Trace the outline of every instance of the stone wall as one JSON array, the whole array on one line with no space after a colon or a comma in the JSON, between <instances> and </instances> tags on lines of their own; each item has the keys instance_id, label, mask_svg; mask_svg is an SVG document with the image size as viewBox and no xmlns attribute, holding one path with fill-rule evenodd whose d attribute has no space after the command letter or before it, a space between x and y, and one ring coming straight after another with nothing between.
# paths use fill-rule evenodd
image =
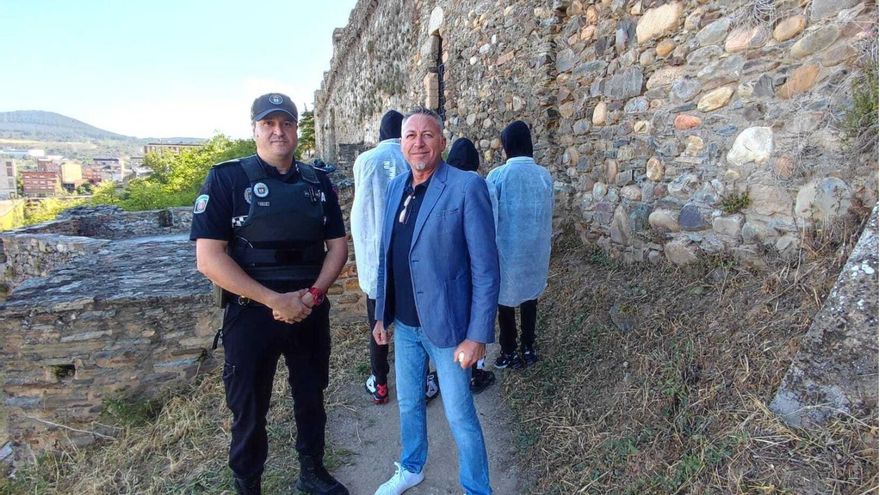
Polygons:
<instances>
[{"instance_id":1,"label":"stone wall","mask_svg":"<svg viewBox=\"0 0 880 495\"><path fill-rule=\"evenodd\" d=\"M844 414L860 417L877 410L878 388L878 245L878 210L875 206L868 224L838 278L836 283L803 339L800 349L770 405L770 409L779 414L788 423L795 426L821 425L830 418Z\"/></svg>"},{"instance_id":2,"label":"stone wall","mask_svg":"<svg viewBox=\"0 0 880 495\"><path fill-rule=\"evenodd\" d=\"M196 269L193 243L187 239L191 215L182 209L129 213L101 208L97 211L73 211L56 221L0 236L6 272L16 275L7 281L13 289L5 301L0 298L0 381L5 431L0 432L0 446L7 440L19 447L14 450L17 459L28 458L27 449L37 452L54 449L62 443L86 444L107 433L97 421L107 398L132 394L146 399L188 380L201 369L222 361L222 354L212 354L210 349L216 329L220 326L222 311L212 305L210 284ZM353 253L349 239L349 260L340 276L328 292L332 323L364 321L366 300L358 285ZM350 179L336 181L346 224L353 195ZM83 232L105 238L83 237Z\"/></svg>"},{"instance_id":3,"label":"stone wall","mask_svg":"<svg viewBox=\"0 0 880 495\"><path fill-rule=\"evenodd\" d=\"M380 2L361 0L352 13L350 25L336 33L334 57L315 102L319 153L331 155L347 144L374 144L381 115L388 108L406 109L417 103L441 104L431 91L441 89L449 141L464 135L479 145L483 173L504 161L498 133L510 120L523 119L532 126L537 160L550 169L557 183L559 221L572 224L584 240L594 241L632 261L690 263L703 254L725 251L749 257L770 253L793 254L799 246L799 229L837 219L855 200L869 206L877 201L877 160L874 154L858 156L849 151L837 127L851 100L851 80L864 48L876 42L877 11L874 2L816 0L812 2L607 0L590 2L578 0L492 2L488 1Z\"/></svg>"},{"instance_id":4,"label":"stone wall","mask_svg":"<svg viewBox=\"0 0 880 495\"><path fill-rule=\"evenodd\" d=\"M112 206L76 207L65 211L54 221L0 233L0 284L9 289L28 278L45 276L57 267L65 265L77 257L91 255L106 246L110 240L115 240L173 235L188 232L192 216L192 208L174 208L137 212L127 212Z\"/></svg>"},{"instance_id":5,"label":"stone wall","mask_svg":"<svg viewBox=\"0 0 880 495\"><path fill-rule=\"evenodd\" d=\"M95 239L79 236L67 236L52 234L19 234L0 236L0 283L7 287L7 290L14 288L17 284L29 278L44 277L57 267L70 263L73 259L94 254L106 245L110 241L102 239Z\"/></svg>"},{"instance_id":6,"label":"stone wall","mask_svg":"<svg viewBox=\"0 0 880 495\"><path fill-rule=\"evenodd\" d=\"M20 284L0 306L0 373L8 438L19 445L26 445L36 451L54 448L61 442L88 443L103 431L93 423L101 412L104 398L125 392L150 397L196 373L207 355L221 314L210 305L210 285L194 268L194 250L187 239L172 241L122 241L89 256L78 258L52 272L50 277L29 279Z\"/></svg>"}]
</instances>

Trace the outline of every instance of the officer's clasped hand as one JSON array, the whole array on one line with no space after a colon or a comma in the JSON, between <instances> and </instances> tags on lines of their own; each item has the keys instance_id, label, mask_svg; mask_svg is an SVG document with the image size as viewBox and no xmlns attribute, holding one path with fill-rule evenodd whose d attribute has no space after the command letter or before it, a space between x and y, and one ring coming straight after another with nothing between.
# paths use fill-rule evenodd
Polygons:
<instances>
[{"instance_id":1,"label":"officer's clasped hand","mask_svg":"<svg viewBox=\"0 0 880 495\"><path fill-rule=\"evenodd\" d=\"M313 303L311 295L304 289L298 291L279 294L272 306L273 312L273 317L277 320L290 324L299 322L306 318L311 312L311 307Z\"/></svg>"}]
</instances>

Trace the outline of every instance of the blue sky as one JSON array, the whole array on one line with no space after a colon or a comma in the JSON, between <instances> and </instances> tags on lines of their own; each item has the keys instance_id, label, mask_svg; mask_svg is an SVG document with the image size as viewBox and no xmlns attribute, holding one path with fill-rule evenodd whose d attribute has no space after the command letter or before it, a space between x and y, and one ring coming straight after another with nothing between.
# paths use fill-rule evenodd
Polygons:
<instances>
[{"instance_id":1,"label":"blue sky","mask_svg":"<svg viewBox=\"0 0 880 495\"><path fill-rule=\"evenodd\" d=\"M344 27L357 0L149 0L0 0L0 111L43 110L56 112L113 132L141 137L209 137L218 131L233 137L249 137L249 106L257 95L272 91L287 92L301 109L304 102L310 106L332 56L332 33L335 27Z\"/></svg>"}]
</instances>

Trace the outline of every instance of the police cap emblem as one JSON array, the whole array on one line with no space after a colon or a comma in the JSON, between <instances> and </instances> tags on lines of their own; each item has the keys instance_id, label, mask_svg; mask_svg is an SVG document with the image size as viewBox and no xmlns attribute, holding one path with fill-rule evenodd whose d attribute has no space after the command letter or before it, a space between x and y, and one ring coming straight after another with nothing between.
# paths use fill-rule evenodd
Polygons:
<instances>
[{"instance_id":1,"label":"police cap emblem","mask_svg":"<svg viewBox=\"0 0 880 495\"><path fill-rule=\"evenodd\" d=\"M261 182L257 182L253 187L253 194L259 198L266 198L269 194L269 188L265 183Z\"/></svg>"},{"instance_id":2,"label":"police cap emblem","mask_svg":"<svg viewBox=\"0 0 880 495\"><path fill-rule=\"evenodd\" d=\"M277 94L273 94L269 96L269 102L275 105L279 105L283 103L283 101L284 101L282 96Z\"/></svg>"}]
</instances>

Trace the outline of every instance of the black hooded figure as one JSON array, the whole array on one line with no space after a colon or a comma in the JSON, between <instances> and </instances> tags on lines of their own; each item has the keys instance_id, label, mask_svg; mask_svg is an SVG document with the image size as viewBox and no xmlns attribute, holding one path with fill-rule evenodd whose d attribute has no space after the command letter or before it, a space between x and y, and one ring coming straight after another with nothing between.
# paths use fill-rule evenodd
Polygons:
<instances>
[{"instance_id":1,"label":"black hooded figure","mask_svg":"<svg viewBox=\"0 0 880 495\"><path fill-rule=\"evenodd\" d=\"M380 126L380 142L389 139L401 138L401 131L403 116L402 114L394 110L390 110L383 115Z\"/></svg>"},{"instance_id":2,"label":"black hooded figure","mask_svg":"<svg viewBox=\"0 0 880 495\"><path fill-rule=\"evenodd\" d=\"M502 146L508 159L522 156L533 157L533 148L531 136L528 126L525 122L517 120L506 126L501 135Z\"/></svg>"},{"instance_id":3,"label":"black hooded figure","mask_svg":"<svg viewBox=\"0 0 880 495\"><path fill-rule=\"evenodd\" d=\"M473 142L467 138L458 138L452 145L449 153L446 159L446 163L460 170L477 173L479 166L479 154ZM480 393L495 382L495 376L493 372L481 369L478 365L480 363L476 363L472 366L471 385L471 391L474 393Z\"/></svg>"},{"instance_id":4,"label":"black hooded figure","mask_svg":"<svg viewBox=\"0 0 880 495\"><path fill-rule=\"evenodd\" d=\"M474 144L469 138L459 138L453 144L447 157L446 162L450 165L461 170L476 172L479 167L479 156Z\"/></svg>"},{"instance_id":5,"label":"black hooded figure","mask_svg":"<svg viewBox=\"0 0 880 495\"><path fill-rule=\"evenodd\" d=\"M549 235L552 218L552 179L547 170L535 163L533 159L533 145L530 130L525 122L517 120L506 126L501 134L502 145L508 160L506 164L492 170L486 178L492 192L507 189L507 202L514 196L518 201L533 202L527 207L519 203L520 209L512 209L509 202L503 205L493 202L499 227L502 223L507 226L498 230L499 257L518 260L514 266L502 264L502 270L508 270L502 277L502 291L499 297L498 313L500 354L495 363L496 368L521 369L537 362L538 357L535 345L535 333L537 309L537 298L546 286L546 273L540 284L531 279L517 280L523 273L517 269L525 263L534 264L518 247L523 245L545 248L549 264L550 238L537 235L546 231ZM520 346L521 356L517 352L516 305L520 308ZM505 293L505 285L523 287L523 292L512 296L509 287ZM515 230L524 241L517 244L511 241L511 234ZM529 297L510 306L505 305L527 293ZM540 290L534 289L535 285L540 286Z\"/></svg>"}]
</instances>

